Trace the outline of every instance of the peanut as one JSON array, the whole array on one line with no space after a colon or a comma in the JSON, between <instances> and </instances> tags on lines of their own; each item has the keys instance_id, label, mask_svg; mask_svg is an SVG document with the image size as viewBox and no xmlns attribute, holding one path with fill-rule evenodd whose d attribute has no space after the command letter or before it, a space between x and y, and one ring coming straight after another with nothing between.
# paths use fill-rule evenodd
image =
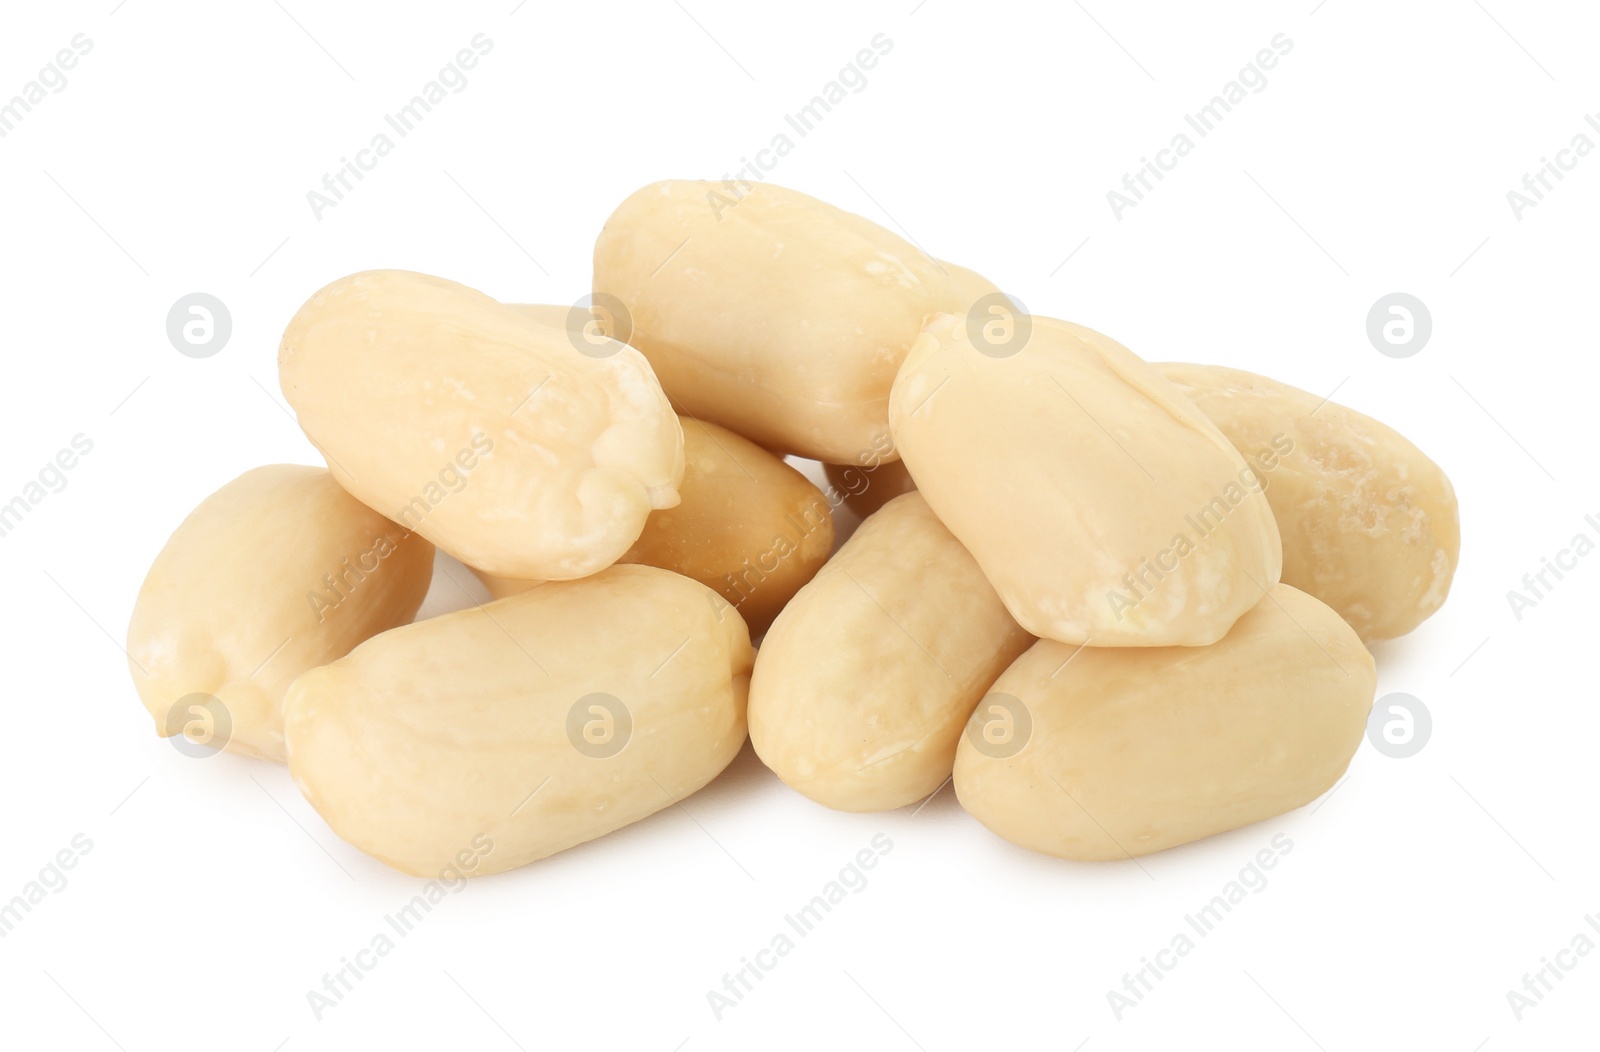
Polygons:
<instances>
[{"instance_id":1,"label":"peanut","mask_svg":"<svg viewBox=\"0 0 1600 1052\"><path fill-rule=\"evenodd\" d=\"M127 638L130 669L140 697L163 737L181 733L244 755L283 762L283 697L292 681L303 672L343 656L364 639L412 620L430 586L434 546L367 508L344 491L324 469L277 464L246 472L204 500L176 529L154 561L136 599Z\"/></svg>"},{"instance_id":2,"label":"peanut","mask_svg":"<svg viewBox=\"0 0 1600 1052\"><path fill-rule=\"evenodd\" d=\"M986 277L968 268L946 261L940 261L940 265L955 286L963 301L963 309L969 309L981 299L988 296L1003 296L998 287Z\"/></svg>"},{"instance_id":3,"label":"peanut","mask_svg":"<svg viewBox=\"0 0 1600 1052\"><path fill-rule=\"evenodd\" d=\"M882 447L859 451L850 464L823 464L825 477L838 493L844 504L861 519L867 518L892 499L917 488L908 470L893 450L892 442L885 442ZM940 265L955 285L967 311L974 309L979 299L988 296L1004 296L995 285L981 274L948 261L940 261Z\"/></svg>"},{"instance_id":4,"label":"peanut","mask_svg":"<svg viewBox=\"0 0 1600 1052\"><path fill-rule=\"evenodd\" d=\"M746 627L736 612L706 587L663 569L618 565L582 581L552 582L492 604L441 616L374 637L343 659L301 676L285 701L289 768L300 790L341 838L394 867L416 875L435 874L482 837L494 846L474 871L482 875L521 866L633 823L692 794L713 779L738 753L746 737L745 707L752 653Z\"/></svg>"},{"instance_id":5,"label":"peanut","mask_svg":"<svg viewBox=\"0 0 1600 1052\"><path fill-rule=\"evenodd\" d=\"M873 514L891 500L917 488L902 460L878 460L869 456L863 463L852 465L824 465L825 477L839 495L845 505L863 519Z\"/></svg>"},{"instance_id":6,"label":"peanut","mask_svg":"<svg viewBox=\"0 0 1600 1052\"><path fill-rule=\"evenodd\" d=\"M1304 391L1252 373L1215 366L1168 364L1158 366L1248 459L1256 457L1283 540L1283 580L1332 606L1368 643L1409 633L1444 603L1460 556L1459 510L1453 487L1442 470L1402 435L1370 417Z\"/></svg>"},{"instance_id":7,"label":"peanut","mask_svg":"<svg viewBox=\"0 0 1600 1052\"><path fill-rule=\"evenodd\" d=\"M671 398L688 413L731 429L770 449L836 463L849 463L888 436L887 398L895 373L928 313L964 310L966 302L948 273L909 242L875 224L795 191L768 184L754 184L735 202L721 183L671 181L648 185L627 198L608 219L595 245L594 299L621 304L620 330L609 333L643 350Z\"/></svg>"},{"instance_id":8,"label":"peanut","mask_svg":"<svg viewBox=\"0 0 1600 1052\"><path fill-rule=\"evenodd\" d=\"M509 304L526 319L548 327L566 331L582 331L586 324L574 325L573 308L565 306L542 304ZM581 314L578 321L583 322Z\"/></svg>"},{"instance_id":9,"label":"peanut","mask_svg":"<svg viewBox=\"0 0 1600 1052\"><path fill-rule=\"evenodd\" d=\"M687 576L719 592L741 614L754 636L763 633L777 614L828 559L835 535L829 501L805 476L759 446L719 426L681 417L686 468L679 489L682 501L677 507L652 512L638 541L617 561L657 566ZM497 598L527 590L537 583L500 578L477 571L492 595Z\"/></svg>"},{"instance_id":10,"label":"peanut","mask_svg":"<svg viewBox=\"0 0 1600 1052\"><path fill-rule=\"evenodd\" d=\"M957 751L953 782L962 805L995 833L1018 845L1065 859L1110 860L1146 855L1300 808L1334 786L1364 736L1376 682L1375 663L1351 628L1332 609L1288 585L1279 585L1215 644L1204 647L1106 649L1039 641L1004 672L979 704Z\"/></svg>"},{"instance_id":11,"label":"peanut","mask_svg":"<svg viewBox=\"0 0 1600 1052\"><path fill-rule=\"evenodd\" d=\"M1249 468L1220 432L1154 369L1113 340L1080 326L1043 317L1013 316L1006 338L989 343L992 318L974 316L972 325L946 314L931 321L912 348L894 385L890 413L896 446L930 507L973 555L1018 623L1037 637L1102 646L1204 645L1216 641L1277 582L1282 564L1277 529L1264 495L1245 489Z\"/></svg>"},{"instance_id":12,"label":"peanut","mask_svg":"<svg viewBox=\"0 0 1600 1052\"><path fill-rule=\"evenodd\" d=\"M961 727L989 683L1033 641L1008 614L973 559L916 494L906 494L874 513L781 613L764 640L752 678L749 715L752 742L759 756L781 779L813 800L844 811L870 811L894 809L931 794L950 774Z\"/></svg>"},{"instance_id":13,"label":"peanut","mask_svg":"<svg viewBox=\"0 0 1600 1052\"><path fill-rule=\"evenodd\" d=\"M468 565L515 578L565 579L586 576L610 564L636 540L651 509L675 505L682 471L681 437L675 417L643 357L621 344L602 345L596 357L577 352L566 332L531 321L520 311L455 283L406 271L371 271L344 278L318 292L301 308L285 332L279 355L282 388L308 437L323 453L335 478L357 498L428 538Z\"/></svg>"}]
</instances>

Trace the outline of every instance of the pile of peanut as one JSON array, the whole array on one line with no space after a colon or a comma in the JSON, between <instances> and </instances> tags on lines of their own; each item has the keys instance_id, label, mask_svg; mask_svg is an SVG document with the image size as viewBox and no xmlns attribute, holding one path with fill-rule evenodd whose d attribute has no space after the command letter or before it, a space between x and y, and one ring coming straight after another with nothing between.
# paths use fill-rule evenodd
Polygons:
<instances>
[{"instance_id":1,"label":"pile of peanut","mask_svg":"<svg viewBox=\"0 0 1600 1052\"><path fill-rule=\"evenodd\" d=\"M282 391L327 467L256 467L207 498L174 532L140 590L127 642L135 684L161 735L186 735L202 715L215 747L288 765L296 785L341 838L404 872L432 876L491 842L474 873L505 871L598 837L679 802L717 777L750 739L759 758L790 787L831 808L865 812L913 805L952 779L962 807L1006 840L1062 858L1114 860L1162 850L1305 806L1339 780L1363 736L1376 685L1368 642L1408 633L1443 603L1459 556L1458 505L1444 472L1400 434L1356 412L1262 376L1207 365L1149 364L1104 334L1023 312L979 274L932 258L890 231L797 192L756 184L731 207L714 207L722 185L672 180L639 189L606 222L595 247L593 296L578 308L507 304L443 279L398 270L357 273L317 291L288 324L278 353ZM435 546L479 574L495 601L415 622L433 576ZM836 552L833 513L843 503L866 519ZM833 485L823 492L783 457L819 460Z\"/></svg>"}]
</instances>

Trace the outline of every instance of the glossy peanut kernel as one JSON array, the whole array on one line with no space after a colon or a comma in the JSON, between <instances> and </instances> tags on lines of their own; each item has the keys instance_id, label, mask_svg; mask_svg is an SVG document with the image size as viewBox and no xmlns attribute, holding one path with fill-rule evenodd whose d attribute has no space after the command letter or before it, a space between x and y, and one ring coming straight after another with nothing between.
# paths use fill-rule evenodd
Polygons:
<instances>
[{"instance_id":1,"label":"glossy peanut kernel","mask_svg":"<svg viewBox=\"0 0 1600 1052\"><path fill-rule=\"evenodd\" d=\"M1217 366L1170 364L1158 366L1247 458L1267 449L1279 453L1262 474L1283 541L1283 580L1331 605L1367 642L1406 635L1444 603L1460 556L1459 508L1452 485L1440 467L1397 431L1367 416L1319 396L1249 372Z\"/></svg>"},{"instance_id":2,"label":"glossy peanut kernel","mask_svg":"<svg viewBox=\"0 0 1600 1052\"><path fill-rule=\"evenodd\" d=\"M408 874L433 875L484 837L495 846L475 869L480 875L514 868L603 835L679 802L712 780L739 752L746 737L745 708L752 652L743 620L716 594L685 577L652 567L615 566L582 581L554 582L487 605L440 616L375 637L347 657L299 678L285 703L290 772L306 797L340 837Z\"/></svg>"},{"instance_id":3,"label":"glossy peanut kernel","mask_svg":"<svg viewBox=\"0 0 1600 1052\"><path fill-rule=\"evenodd\" d=\"M930 795L950 774L961 727L990 682L1033 641L1010 617L973 559L914 492L897 498L872 515L788 605L767 634L757 659L750 695L750 737L760 758L789 785L826 806L849 811L891 810Z\"/></svg>"},{"instance_id":4,"label":"glossy peanut kernel","mask_svg":"<svg viewBox=\"0 0 1600 1052\"><path fill-rule=\"evenodd\" d=\"M353 499L324 469L277 464L248 471L205 499L176 529L151 566L136 601L126 640L130 669L141 699L163 737L176 735L238 753L279 761L284 760L282 703L290 683L304 671L342 657L366 638L412 620L430 586L434 547Z\"/></svg>"},{"instance_id":5,"label":"glossy peanut kernel","mask_svg":"<svg viewBox=\"0 0 1600 1052\"><path fill-rule=\"evenodd\" d=\"M609 333L636 346L648 357L669 396L688 414L728 427L771 450L848 464L887 435L887 396L896 371L928 314L965 309L967 301L949 273L915 246L881 226L798 192L770 184L754 184L732 198L720 182L670 181L648 185L627 198L608 219L595 245L594 298L615 304L617 329Z\"/></svg>"},{"instance_id":6,"label":"glossy peanut kernel","mask_svg":"<svg viewBox=\"0 0 1600 1052\"><path fill-rule=\"evenodd\" d=\"M618 562L658 566L684 575L714 589L738 610L755 636L765 631L773 618L827 560L835 540L831 508L823 493L783 460L723 427L680 417L684 438L685 466L679 506L652 512L640 537ZM536 583L497 577L477 571L490 593L497 598L527 590Z\"/></svg>"},{"instance_id":7,"label":"glossy peanut kernel","mask_svg":"<svg viewBox=\"0 0 1600 1052\"><path fill-rule=\"evenodd\" d=\"M1221 433L1160 373L1115 341L1081 326L1043 317L987 311L962 317L943 315L929 322L894 383L890 412L896 446L928 504L975 558L1018 623L1035 635L1064 642L1112 646L1204 645L1218 640L1279 579L1281 556L1276 523L1245 462Z\"/></svg>"},{"instance_id":8,"label":"glossy peanut kernel","mask_svg":"<svg viewBox=\"0 0 1600 1052\"><path fill-rule=\"evenodd\" d=\"M529 319L524 313L457 283L404 271L372 271L345 277L318 292L302 307L285 331L279 354L281 386L308 437L322 451L335 478L361 501L421 534L467 564L514 578L561 579L586 576L612 563L636 540L651 509L675 505L683 462L678 422L642 356L624 345L606 340L590 353L580 352L567 332Z\"/></svg>"},{"instance_id":9,"label":"glossy peanut kernel","mask_svg":"<svg viewBox=\"0 0 1600 1052\"><path fill-rule=\"evenodd\" d=\"M997 834L1019 845L1051 855L1080 860L1115 860L1148 854L1285 813L1315 800L1339 780L1363 738L1376 684L1375 664L1352 629L1327 606L1288 585L1280 585L1216 644L1197 648L1080 648L1040 640L1005 671L979 703L958 748L953 783L964 807Z\"/></svg>"}]
</instances>

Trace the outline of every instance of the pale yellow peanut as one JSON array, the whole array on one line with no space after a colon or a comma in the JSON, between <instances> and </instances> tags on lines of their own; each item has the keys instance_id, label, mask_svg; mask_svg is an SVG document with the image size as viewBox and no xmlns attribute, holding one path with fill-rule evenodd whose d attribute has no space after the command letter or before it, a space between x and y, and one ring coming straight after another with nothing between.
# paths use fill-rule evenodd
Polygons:
<instances>
[{"instance_id":1,"label":"pale yellow peanut","mask_svg":"<svg viewBox=\"0 0 1600 1052\"><path fill-rule=\"evenodd\" d=\"M527 319L546 326L566 331L583 331L588 328L592 315L581 312L576 320L579 324L574 324L573 308L569 306L542 304L519 304L508 304ZM601 338L596 333L596 339Z\"/></svg>"},{"instance_id":2,"label":"pale yellow peanut","mask_svg":"<svg viewBox=\"0 0 1600 1052\"><path fill-rule=\"evenodd\" d=\"M759 652L750 692L750 732L757 754L781 779L813 800L844 811L877 811L903 806L931 794L950 774L961 727L991 681L1033 641L1011 618L972 558L915 493L896 498L870 517L778 616Z\"/></svg>"},{"instance_id":3,"label":"pale yellow peanut","mask_svg":"<svg viewBox=\"0 0 1600 1052\"><path fill-rule=\"evenodd\" d=\"M882 449L862 450L849 464L824 464L825 476L845 505L860 518L865 519L895 497L914 490L915 484L902 460L889 458L899 456L893 451L892 442L885 442ZM952 280L964 302L963 310L971 310L983 297L1004 296L993 282L977 272L947 261L940 261L940 265Z\"/></svg>"},{"instance_id":4,"label":"pale yellow peanut","mask_svg":"<svg viewBox=\"0 0 1600 1052\"><path fill-rule=\"evenodd\" d=\"M568 341L582 353L603 354L615 345L605 331L613 320L603 307L567 306L543 304L508 304L527 320L568 333Z\"/></svg>"},{"instance_id":5,"label":"pale yellow peanut","mask_svg":"<svg viewBox=\"0 0 1600 1052\"><path fill-rule=\"evenodd\" d=\"M557 579L586 576L614 562L638 536L651 509L675 505L682 468L681 436L674 414L642 355L618 343L601 344L593 354L580 353L567 332L529 319L523 312L451 281L403 271L370 271L344 278L318 292L302 307L285 332L279 355L281 386L308 437L323 452L336 479L362 501L428 538L464 562L509 577Z\"/></svg>"},{"instance_id":6,"label":"pale yellow peanut","mask_svg":"<svg viewBox=\"0 0 1600 1052\"><path fill-rule=\"evenodd\" d=\"M130 670L140 697L163 737L182 733L241 754L283 761L283 697L291 682L303 672L341 657L366 638L412 620L429 588L434 547L353 499L324 469L277 464L250 470L207 498L176 529L154 561L136 599L127 637Z\"/></svg>"},{"instance_id":7,"label":"pale yellow peanut","mask_svg":"<svg viewBox=\"0 0 1600 1052\"><path fill-rule=\"evenodd\" d=\"M610 332L644 351L673 402L694 417L721 424L774 451L849 464L887 438L887 395L897 369L929 313L964 310L967 301L945 269L910 243L881 226L792 190L766 183L735 190L718 182L669 181L648 185L627 198L608 219L594 249L594 299L621 303L617 322L628 330Z\"/></svg>"},{"instance_id":8,"label":"pale yellow peanut","mask_svg":"<svg viewBox=\"0 0 1600 1052\"><path fill-rule=\"evenodd\" d=\"M1174 363L1158 366L1213 422L1247 459L1256 459L1283 540L1283 580L1329 604L1368 642L1409 633L1444 603L1459 559L1460 532L1459 509L1453 487L1441 468L1398 432L1370 417L1297 388L1252 373L1223 367Z\"/></svg>"},{"instance_id":9,"label":"pale yellow peanut","mask_svg":"<svg viewBox=\"0 0 1600 1052\"><path fill-rule=\"evenodd\" d=\"M1078 325L1041 317L969 320L945 314L931 321L911 351L894 385L890 411L897 448L929 505L976 559L1016 620L1034 635L1065 642L1112 646L1204 645L1215 641L1280 578L1281 554L1277 528L1265 497L1249 489L1250 470L1225 437L1159 372L1111 339Z\"/></svg>"},{"instance_id":10,"label":"pale yellow peanut","mask_svg":"<svg viewBox=\"0 0 1600 1052\"><path fill-rule=\"evenodd\" d=\"M491 604L433 618L374 638L341 660L305 675L293 685L286 706L289 765L296 784L336 833L360 849L407 873L435 876L465 850L479 855L472 872L486 874L514 868L606 834L683 800L714 778L738 753L746 737L745 708L752 654L745 623L718 595L690 579L653 567L615 566L582 581L553 582Z\"/></svg>"},{"instance_id":11,"label":"pale yellow peanut","mask_svg":"<svg viewBox=\"0 0 1600 1052\"><path fill-rule=\"evenodd\" d=\"M940 261L940 266L950 278L964 301L964 306L969 308L979 300L991 296L1004 296L1000 289L985 276L971 269L946 261Z\"/></svg>"},{"instance_id":12,"label":"pale yellow peanut","mask_svg":"<svg viewBox=\"0 0 1600 1052\"><path fill-rule=\"evenodd\" d=\"M470 568L476 577L481 581L492 598L497 600L524 593L544 583L543 581L503 577L496 576L474 568Z\"/></svg>"},{"instance_id":13,"label":"pale yellow peanut","mask_svg":"<svg viewBox=\"0 0 1600 1052\"><path fill-rule=\"evenodd\" d=\"M1279 585L1215 644L1199 648L1078 648L1050 641L1038 641L1000 676L975 711L957 751L953 782L962 805L990 829L1011 842L1047 854L1079 860L1112 860L1144 855L1269 818L1308 804L1338 782L1362 739L1376 684L1375 663L1351 628L1332 609L1288 585Z\"/></svg>"},{"instance_id":14,"label":"pale yellow peanut","mask_svg":"<svg viewBox=\"0 0 1600 1052\"><path fill-rule=\"evenodd\" d=\"M824 470L825 477L834 489L839 499L859 517L865 519L895 497L915 490L915 483L902 460L875 460L870 457L864 463L845 465L825 464Z\"/></svg>"},{"instance_id":15,"label":"pale yellow peanut","mask_svg":"<svg viewBox=\"0 0 1600 1052\"><path fill-rule=\"evenodd\" d=\"M682 417L685 463L678 507L652 512L640 537L618 562L652 565L680 573L718 591L743 617L754 636L764 631L778 612L828 559L835 538L830 502L805 476L772 454L723 427ZM495 598L527 590L538 582L516 581L475 571Z\"/></svg>"}]
</instances>

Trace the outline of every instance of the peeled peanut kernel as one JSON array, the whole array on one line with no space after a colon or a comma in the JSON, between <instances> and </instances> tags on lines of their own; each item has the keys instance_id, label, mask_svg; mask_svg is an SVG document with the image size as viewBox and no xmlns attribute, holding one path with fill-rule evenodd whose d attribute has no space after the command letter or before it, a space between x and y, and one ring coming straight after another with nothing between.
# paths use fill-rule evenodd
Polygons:
<instances>
[{"instance_id":1,"label":"peeled peanut kernel","mask_svg":"<svg viewBox=\"0 0 1600 1052\"><path fill-rule=\"evenodd\" d=\"M1250 470L1224 436L1156 370L1108 337L1068 322L1019 314L1003 320L976 314L966 319L945 315L932 320L912 348L893 387L890 413L896 445L927 502L977 561L1018 623L1037 637L1102 646L1204 645L1216 641L1279 580L1281 557L1277 528L1264 495L1249 489Z\"/></svg>"},{"instance_id":2,"label":"peeled peanut kernel","mask_svg":"<svg viewBox=\"0 0 1600 1052\"><path fill-rule=\"evenodd\" d=\"M177 528L154 561L138 594L128 631L127 650L135 686L161 737L182 734L193 742L259 758L284 761L282 698L292 681L303 672L343 656L366 638L410 621L422 603L432 578L433 546L359 503L322 468L275 464L250 470L206 498Z\"/></svg>"},{"instance_id":3,"label":"peeled peanut kernel","mask_svg":"<svg viewBox=\"0 0 1600 1052\"><path fill-rule=\"evenodd\" d=\"M1158 366L1247 458L1256 460L1283 539L1283 580L1331 605L1367 642L1406 635L1445 602L1459 557L1459 509L1452 485L1442 470L1402 435L1370 417L1288 385L1248 372L1215 366L1166 364Z\"/></svg>"},{"instance_id":4,"label":"peeled peanut kernel","mask_svg":"<svg viewBox=\"0 0 1600 1052\"><path fill-rule=\"evenodd\" d=\"M523 865L611 832L678 802L710 782L737 755L746 737L745 707L752 653L745 624L715 593L682 576L651 567L617 565L582 581L549 583L507 599L431 619L375 637L341 660L300 677L285 703L290 771L304 795L340 837L391 866L416 875L435 875L475 845L492 844L473 872L486 875Z\"/></svg>"},{"instance_id":5,"label":"peeled peanut kernel","mask_svg":"<svg viewBox=\"0 0 1600 1052\"><path fill-rule=\"evenodd\" d=\"M476 577L481 581L492 598L496 600L527 592L546 582L533 580L499 577L474 568L470 568Z\"/></svg>"},{"instance_id":6,"label":"peeled peanut kernel","mask_svg":"<svg viewBox=\"0 0 1600 1052\"><path fill-rule=\"evenodd\" d=\"M835 538L831 509L825 496L799 472L774 455L727 429L681 416L686 467L679 489L682 500L677 507L653 512L637 542L617 561L655 566L674 571L716 590L740 612L754 636L761 634L790 599L828 559ZM524 591L536 584L477 573L496 598Z\"/></svg>"},{"instance_id":7,"label":"peeled peanut kernel","mask_svg":"<svg viewBox=\"0 0 1600 1052\"><path fill-rule=\"evenodd\" d=\"M1004 296L1002 292L992 281L975 271L947 261L940 261L940 265L950 278L963 300L963 310L969 309L979 300L989 296Z\"/></svg>"},{"instance_id":8,"label":"peeled peanut kernel","mask_svg":"<svg viewBox=\"0 0 1600 1052\"><path fill-rule=\"evenodd\" d=\"M892 499L917 488L908 470L893 449L892 441L886 441L881 449L862 450L851 464L824 464L824 474L846 506L862 519L867 518ZM1010 300L989 279L974 271L946 261L940 261L940 265L954 283L964 302L963 310L981 309L979 301L991 296L1010 305Z\"/></svg>"},{"instance_id":9,"label":"peeled peanut kernel","mask_svg":"<svg viewBox=\"0 0 1600 1052\"><path fill-rule=\"evenodd\" d=\"M1306 805L1338 782L1363 737L1377 682L1374 662L1351 628L1329 607L1288 585L1279 585L1215 644L1200 648L1075 648L1051 641L1038 641L1000 676L976 709L957 750L953 780L961 805L995 833L1022 847L1073 860L1112 860L1144 855L1260 821Z\"/></svg>"},{"instance_id":10,"label":"peeled peanut kernel","mask_svg":"<svg viewBox=\"0 0 1600 1052\"><path fill-rule=\"evenodd\" d=\"M902 460L876 460L869 455L863 463L847 465L824 464L824 475L845 505L863 519L873 514L889 501L917 488Z\"/></svg>"},{"instance_id":11,"label":"peeled peanut kernel","mask_svg":"<svg viewBox=\"0 0 1600 1052\"><path fill-rule=\"evenodd\" d=\"M525 318L545 326L566 331L577 329L581 331L582 326L573 326L573 308L569 306L538 304L508 304ZM584 320L580 314L580 320Z\"/></svg>"},{"instance_id":12,"label":"peeled peanut kernel","mask_svg":"<svg viewBox=\"0 0 1600 1052\"><path fill-rule=\"evenodd\" d=\"M532 321L518 310L451 281L403 271L372 271L346 277L319 291L301 308L285 332L279 355L281 386L308 437L324 453L334 477L357 498L431 540L467 564L509 577L562 579L586 576L614 562L636 539L651 509L675 505L682 468L681 437L675 417L642 355L620 344L602 342L593 355L579 352L566 331Z\"/></svg>"},{"instance_id":13,"label":"peeled peanut kernel","mask_svg":"<svg viewBox=\"0 0 1600 1052\"><path fill-rule=\"evenodd\" d=\"M594 299L616 307L616 336L639 348L649 359L669 396L689 414L727 427L770 449L830 462L851 463L887 436L887 396L897 368L929 313L964 310L967 302L938 263L892 232L806 195L769 184L756 184L735 194L722 182L669 181L648 185L627 198L606 222L594 249Z\"/></svg>"},{"instance_id":14,"label":"peeled peanut kernel","mask_svg":"<svg viewBox=\"0 0 1600 1052\"><path fill-rule=\"evenodd\" d=\"M961 728L991 681L1033 641L1008 614L974 560L915 493L892 500L868 520L783 610L764 640L752 678L749 717L752 742L760 758L786 783L821 804L847 811L879 811L903 806L932 794L950 775Z\"/></svg>"}]
</instances>

